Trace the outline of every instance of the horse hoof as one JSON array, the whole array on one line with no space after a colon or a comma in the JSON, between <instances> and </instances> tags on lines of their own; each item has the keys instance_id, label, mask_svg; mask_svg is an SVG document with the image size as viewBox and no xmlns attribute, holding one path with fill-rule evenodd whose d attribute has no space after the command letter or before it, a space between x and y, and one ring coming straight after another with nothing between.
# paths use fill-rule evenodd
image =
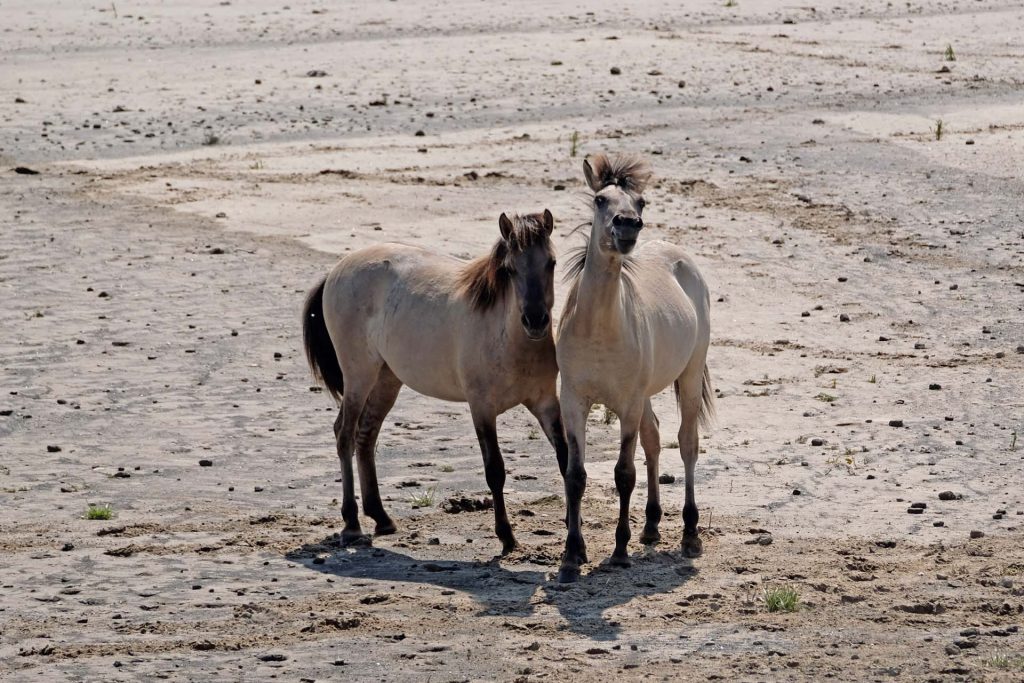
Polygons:
<instances>
[{"instance_id":1,"label":"horse hoof","mask_svg":"<svg viewBox=\"0 0 1024 683\"><path fill-rule=\"evenodd\" d=\"M628 555L624 553L620 555L614 553L610 558L608 563L612 566L622 568L628 568L632 566L632 562Z\"/></svg>"},{"instance_id":2,"label":"horse hoof","mask_svg":"<svg viewBox=\"0 0 1024 683\"><path fill-rule=\"evenodd\" d=\"M360 531L342 531L340 539L340 543L341 547L367 547L372 545L371 538Z\"/></svg>"},{"instance_id":3,"label":"horse hoof","mask_svg":"<svg viewBox=\"0 0 1024 683\"><path fill-rule=\"evenodd\" d=\"M502 556L506 556L513 552L518 546L518 543L513 539L503 541L503 546L501 554Z\"/></svg>"},{"instance_id":4,"label":"horse hoof","mask_svg":"<svg viewBox=\"0 0 1024 683\"><path fill-rule=\"evenodd\" d=\"M578 566L570 565L563 565L560 570L558 576L558 583L573 583L577 582L580 576L580 570Z\"/></svg>"},{"instance_id":5,"label":"horse hoof","mask_svg":"<svg viewBox=\"0 0 1024 683\"><path fill-rule=\"evenodd\" d=\"M682 542L682 551L685 557L690 558L695 558L701 556L703 550L702 547L702 542L696 534L684 534Z\"/></svg>"},{"instance_id":6,"label":"horse hoof","mask_svg":"<svg viewBox=\"0 0 1024 683\"><path fill-rule=\"evenodd\" d=\"M384 536L396 533L397 527L392 520L389 519L384 522L377 523L375 529L374 536Z\"/></svg>"},{"instance_id":7,"label":"horse hoof","mask_svg":"<svg viewBox=\"0 0 1024 683\"><path fill-rule=\"evenodd\" d=\"M661 538L660 532L656 529L651 531L645 529L640 536L639 541L640 539L641 544L648 545L653 545L660 542Z\"/></svg>"}]
</instances>

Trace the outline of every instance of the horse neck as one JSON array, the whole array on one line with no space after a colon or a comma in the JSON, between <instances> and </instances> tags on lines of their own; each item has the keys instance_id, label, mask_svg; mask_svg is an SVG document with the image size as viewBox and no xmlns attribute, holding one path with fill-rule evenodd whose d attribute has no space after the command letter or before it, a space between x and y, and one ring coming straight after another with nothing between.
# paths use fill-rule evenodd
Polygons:
<instances>
[{"instance_id":1,"label":"horse neck","mask_svg":"<svg viewBox=\"0 0 1024 683\"><path fill-rule=\"evenodd\" d=\"M577 305L577 316L584 325L591 329L607 331L619 327L623 321L622 276L622 257L603 253L599 247L599 236L596 227L592 230L585 265L580 279L577 297L577 302L583 302L583 306Z\"/></svg>"}]
</instances>

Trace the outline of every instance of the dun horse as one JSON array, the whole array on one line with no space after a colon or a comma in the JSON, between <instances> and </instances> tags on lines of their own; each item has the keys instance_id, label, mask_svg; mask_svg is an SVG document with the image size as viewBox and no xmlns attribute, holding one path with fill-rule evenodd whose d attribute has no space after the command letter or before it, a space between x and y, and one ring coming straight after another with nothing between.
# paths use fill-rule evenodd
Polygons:
<instances>
[{"instance_id":1,"label":"dun horse","mask_svg":"<svg viewBox=\"0 0 1024 683\"><path fill-rule=\"evenodd\" d=\"M405 383L420 394L451 401L468 402L484 461L486 480L493 497L496 532L507 554L516 544L503 499L505 469L496 434L496 416L521 403L533 413L553 447L563 471L567 455L556 392L557 368L551 330L555 260L550 238L553 228L552 214L545 210L543 214L499 218L501 238L489 253L467 264L414 247L386 243L349 254L308 295L304 310L304 344L311 369L341 406L334 427L343 480L343 544L363 540L354 490L353 451L357 461L364 513L375 521L378 536L395 532L395 525L383 507L376 478L375 447L381 425Z\"/></svg>"},{"instance_id":2,"label":"dun horse","mask_svg":"<svg viewBox=\"0 0 1024 683\"><path fill-rule=\"evenodd\" d=\"M643 192L651 174L645 163L635 158L598 155L583 163L586 180L593 193L593 220L588 244L569 266L572 287L558 328L557 357L562 379L561 406L570 455L564 473L567 504L567 539L559 577L561 583L578 580L580 564L586 562L580 507L586 483L584 460L587 415L594 403L603 403L619 417L621 428L620 452L613 474L620 503L612 563L628 567L629 503L636 479L634 455L638 435L646 455L648 498L642 543L660 541L658 527L661 517L658 475L660 445L658 423L649 398L673 384L681 417L678 442L685 469L685 489L683 551L691 557L701 554L701 543L697 533L698 509L694 499L694 472L698 454L698 422L706 422L713 405L706 359L710 336L708 288L693 261L681 248L664 242L650 242L633 252L643 224Z\"/></svg>"}]
</instances>

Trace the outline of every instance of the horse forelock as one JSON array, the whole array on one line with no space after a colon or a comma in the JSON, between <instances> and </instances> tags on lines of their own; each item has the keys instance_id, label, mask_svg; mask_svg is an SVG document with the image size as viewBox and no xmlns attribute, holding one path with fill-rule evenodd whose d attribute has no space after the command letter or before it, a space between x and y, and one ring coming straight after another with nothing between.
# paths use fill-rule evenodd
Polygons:
<instances>
[{"instance_id":1,"label":"horse forelock","mask_svg":"<svg viewBox=\"0 0 1024 683\"><path fill-rule=\"evenodd\" d=\"M514 260L517 255L536 246L543 246L550 256L554 258L554 251L541 214L530 214L525 216L515 215L511 216L512 230L507 239L503 238L496 242L489 253L470 261L461 272L458 281L459 290L468 297L471 305L476 310L484 312L494 307L504 298L509 287Z\"/></svg>"},{"instance_id":2,"label":"horse forelock","mask_svg":"<svg viewBox=\"0 0 1024 683\"><path fill-rule=\"evenodd\" d=\"M592 191L597 192L606 187L613 185L620 187L624 190L640 194L644 191L652 175L649 165L644 159L636 155L619 154L610 157L606 154L600 153L588 159L592 171L594 183L590 183Z\"/></svg>"}]
</instances>

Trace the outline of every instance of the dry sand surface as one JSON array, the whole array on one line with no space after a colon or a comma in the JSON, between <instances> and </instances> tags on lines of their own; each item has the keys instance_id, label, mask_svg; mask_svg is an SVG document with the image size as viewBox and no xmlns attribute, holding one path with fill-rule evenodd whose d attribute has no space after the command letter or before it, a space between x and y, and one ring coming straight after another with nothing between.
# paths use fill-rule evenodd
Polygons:
<instances>
[{"instance_id":1,"label":"dry sand surface","mask_svg":"<svg viewBox=\"0 0 1024 683\"><path fill-rule=\"evenodd\" d=\"M1024 676L1024 182L1024 11L1019 2L976 0L802 4L757 0L652 3L439 0L349 3L262 0L98 2L0 0L0 678L7 680L765 680L1021 680ZM379 241L400 241L458 257L480 254L496 237L499 212L552 209L562 253L582 239L572 229L588 219L580 160L595 151L640 152L655 168L644 237L679 242L694 254L712 286L717 425L703 438L697 490L706 554L693 562L680 557L682 466L673 449L678 421L669 394L654 399L663 430L666 516L659 547L632 546L633 568L608 569L616 502L611 474L618 426L597 407L590 423L585 528L592 561L576 586L553 582L563 539L561 483L551 450L523 408L499 421L519 551L499 560L490 511L445 513L448 497L488 495L468 408L403 392L381 435L378 458L383 494L400 531L365 548L338 548L340 486L331 430L335 407L311 382L301 349L299 311L305 292L342 253ZM768 612L764 591L789 585L799 592L797 612ZM82 518L92 503L113 506L108 522ZM633 504L637 534L643 518L643 467Z\"/></svg>"}]
</instances>

